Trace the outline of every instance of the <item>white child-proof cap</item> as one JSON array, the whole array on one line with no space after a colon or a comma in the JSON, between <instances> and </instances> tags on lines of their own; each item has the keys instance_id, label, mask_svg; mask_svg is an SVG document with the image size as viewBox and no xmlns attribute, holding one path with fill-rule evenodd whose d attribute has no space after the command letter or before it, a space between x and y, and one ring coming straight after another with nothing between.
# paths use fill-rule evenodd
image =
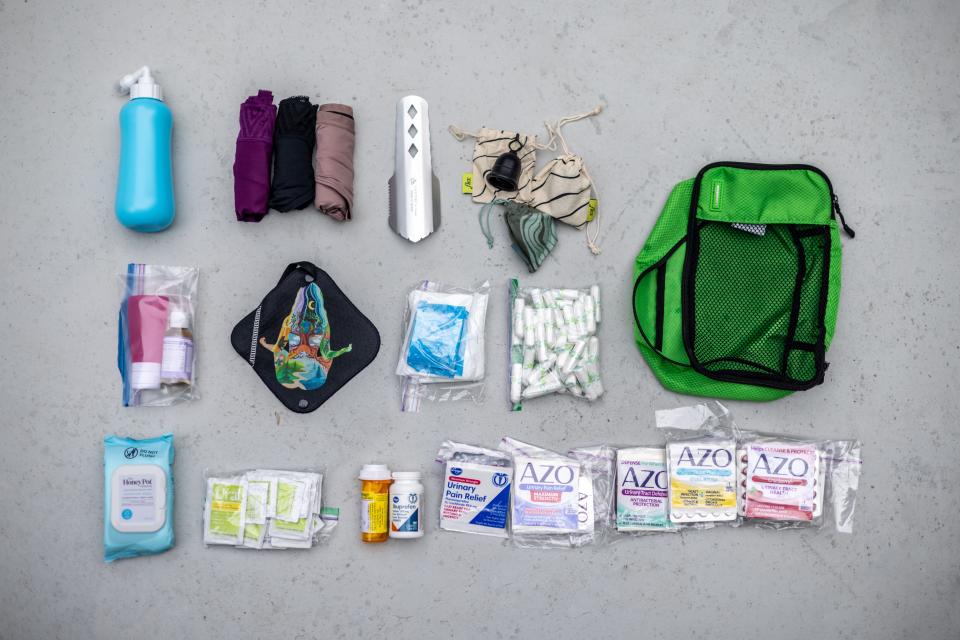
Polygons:
<instances>
[{"instance_id":1,"label":"white child-proof cap","mask_svg":"<svg viewBox=\"0 0 960 640\"><path fill-rule=\"evenodd\" d=\"M418 471L397 471L392 473L393 480L420 480L422 477L422 473Z\"/></svg>"},{"instance_id":2,"label":"white child-proof cap","mask_svg":"<svg viewBox=\"0 0 960 640\"><path fill-rule=\"evenodd\" d=\"M169 319L169 324L171 328L189 328L189 318L185 311L179 309L175 309L170 312Z\"/></svg>"},{"instance_id":3,"label":"white child-proof cap","mask_svg":"<svg viewBox=\"0 0 960 640\"><path fill-rule=\"evenodd\" d=\"M365 464L362 468L358 479L372 481L384 481L392 479L390 469L385 464Z\"/></svg>"}]
</instances>

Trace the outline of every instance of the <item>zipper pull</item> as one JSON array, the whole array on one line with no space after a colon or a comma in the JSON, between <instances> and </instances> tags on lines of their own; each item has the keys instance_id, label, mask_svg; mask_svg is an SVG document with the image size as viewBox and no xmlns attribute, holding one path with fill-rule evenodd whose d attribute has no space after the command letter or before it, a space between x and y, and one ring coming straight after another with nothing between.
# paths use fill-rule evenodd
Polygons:
<instances>
[{"instance_id":1,"label":"zipper pull","mask_svg":"<svg viewBox=\"0 0 960 640\"><path fill-rule=\"evenodd\" d=\"M838 197L834 194L832 198L833 207L839 219L841 225L846 234L851 238L855 238L855 231L850 227L846 223L839 205Z\"/></svg>"}]
</instances>

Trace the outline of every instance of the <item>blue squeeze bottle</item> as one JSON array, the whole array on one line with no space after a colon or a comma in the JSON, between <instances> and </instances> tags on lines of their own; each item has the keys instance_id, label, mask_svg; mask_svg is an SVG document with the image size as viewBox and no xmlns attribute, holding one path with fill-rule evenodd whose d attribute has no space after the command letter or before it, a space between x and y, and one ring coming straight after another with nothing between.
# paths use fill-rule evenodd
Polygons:
<instances>
[{"instance_id":1,"label":"blue squeeze bottle","mask_svg":"<svg viewBox=\"0 0 960 640\"><path fill-rule=\"evenodd\" d=\"M148 67L144 67L122 78L116 87L122 93L130 92L130 100L121 110L119 119L121 138L119 169L115 208L116 217L125 226L136 231L155 232L164 230L172 223L175 213L171 156L172 115L170 110L163 101L161 87L155 83Z\"/></svg>"}]
</instances>

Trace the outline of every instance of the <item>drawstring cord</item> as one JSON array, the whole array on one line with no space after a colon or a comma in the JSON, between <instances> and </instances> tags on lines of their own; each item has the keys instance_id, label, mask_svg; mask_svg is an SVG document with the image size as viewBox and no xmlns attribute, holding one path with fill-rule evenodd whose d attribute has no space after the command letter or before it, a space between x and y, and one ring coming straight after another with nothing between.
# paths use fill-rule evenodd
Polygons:
<instances>
[{"instance_id":1,"label":"drawstring cord","mask_svg":"<svg viewBox=\"0 0 960 640\"><path fill-rule=\"evenodd\" d=\"M546 143L541 143L527 139L526 143L538 150L558 151L557 145L558 141L563 154L568 156L573 155L562 132L562 128L566 125L598 115L603 111L605 105L600 104L590 111L561 118L553 122L546 120L544 124L550 136ZM588 221L585 235L587 245L593 255L598 255L602 252L599 243L601 231L599 208L595 212L593 221ZM479 221L481 230L487 241L488 247L493 248L494 240L490 227L490 218L492 207L499 204L506 204L507 200L501 199L495 199L483 206L479 213ZM462 141L468 137L479 138L479 132L471 132L450 124L448 129L455 139ZM590 184L593 195L599 202L599 193L595 182L581 157L581 164L583 172Z\"/></svg>"},{"instance_id":2,"label":"drawstring cord","mask_svg":"<svg viewBox=\"0 0 960 640\"><path fill-rule=\"evenodd\" d=\"M600 114L604 108L604 104L599 104L591 111L558 119L555 123L545 122L545 126L550 134L550 140L546 146L552 150L556 150L556 144L558 140L564 155L573 155L562 133L562 126ZM592 221L588 222L586 232L586 239L587 245L593 255L599 255L601 251L599 244L601 229L599 211L599 206ZM594 196L599 202L599 194L596 184L581 157L581 164L583 172L590 184Z\"/></svg>"},{"instance_id":3,"label":"drawstring cord","mask_svg":"<svg viewBox=\"0 0 960 640\"><path fill-rule=\"evenodd\" d=\"M494 239L490 227L490 215L494 206L499 205L507 205L507 200L498 198L486 203L481 209L479 213L479 222L481 231L486 239L489 248L494 247Z\"/></svg>"}]
</instances>

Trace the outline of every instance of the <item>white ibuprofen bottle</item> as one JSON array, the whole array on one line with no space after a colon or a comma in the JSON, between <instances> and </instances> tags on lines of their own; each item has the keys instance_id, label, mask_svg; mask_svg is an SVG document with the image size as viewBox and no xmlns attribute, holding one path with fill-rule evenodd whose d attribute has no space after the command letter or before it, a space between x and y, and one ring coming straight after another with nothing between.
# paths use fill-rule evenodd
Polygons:
<instances>
[{"instance_id":1,"label":"white ibuprofen bottle","mask_svg":"<svg viewBox=\"0 0 960 640\"><path fill-rule=\"evenodd\" d=\"M389 501L390 524L389 537L402 539L422 537L424 533L420 507L421 507L424 488L421 482L422 474L418 472L392 472L393 483L390 487L389 496Z\"/></svg>"}]
</instances>

